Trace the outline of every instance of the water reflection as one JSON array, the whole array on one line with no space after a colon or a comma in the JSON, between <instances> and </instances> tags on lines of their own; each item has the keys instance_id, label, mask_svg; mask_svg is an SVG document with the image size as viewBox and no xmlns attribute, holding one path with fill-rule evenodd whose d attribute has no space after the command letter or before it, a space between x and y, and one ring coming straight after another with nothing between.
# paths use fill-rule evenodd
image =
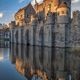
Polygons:
<instances>
[{"instance_id":1,"label":"water reflection","mask_svg":"<svg viewBox=\"0 0 80 80\"><path fill-rule=\"evenodd\" d=\"M10 57L14 55L11 54L11 56L9 56L10 52L9 53L9 48L0 48L0 80L25 80L25 78L19 74L16 70L14 65L12 64L11 63L9 59L9 58L13 59ZM13 60L15 60L14 58Z\"/></svg>"},{"instance_id":2,"label":"water reflection","mask_svg":"<svg viewBox=\"0 0 80 80\"><path fill-rule=\"evenodd\" d=\"M70 48L52 48L44 47L34 46L18 45L15 44L11 45L11 58L12 64L13 62L16 66L16 69L19 73L23 75L29 80L33 79L31 80L80 80L80 76L79 78L80 72L80 52L78 48L78 50Z\"/></svg>"}]
</instances>

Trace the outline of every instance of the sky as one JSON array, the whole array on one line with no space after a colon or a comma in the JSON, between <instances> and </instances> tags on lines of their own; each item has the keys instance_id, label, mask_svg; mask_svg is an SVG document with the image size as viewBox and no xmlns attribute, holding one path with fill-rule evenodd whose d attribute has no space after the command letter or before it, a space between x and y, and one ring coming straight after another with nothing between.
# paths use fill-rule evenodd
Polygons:
<instances>
[{"instance_id":1,"label":"sky","mask_svg":"<svg viewBox=\"0 0 80 80\"><path fill-rule=\"evenodd\" d=\"M80 12L80 0L72 0L72 4L71 7L72 11L77 10L79 10Z\"/></svg>"},{"instance_id":2,"label":"sky","mask_svg":"<svg viewBox=\"0 0 80 80\"><path fill-rule=\"evenodd\" d=\"M25 6L30 2L32 2L34 5L34 0L33 1L31 0L0 0L0 23L4 24L3 23L9 24L8 23L13 20L14 20L14 14L21 8ZM80 0L72 0L72 4L71 8L72 12L74 10L80 10ZM37 2L41 2L43 0L37 0Z\"/></svg>"}]
</instances>

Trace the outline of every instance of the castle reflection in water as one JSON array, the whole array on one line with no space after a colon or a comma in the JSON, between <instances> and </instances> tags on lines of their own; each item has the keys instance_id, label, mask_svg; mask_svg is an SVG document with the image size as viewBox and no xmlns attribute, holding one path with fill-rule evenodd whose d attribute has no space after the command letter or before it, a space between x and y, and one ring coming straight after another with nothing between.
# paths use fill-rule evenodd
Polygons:
<instances>
[{"instance_id":1,"label":"castle reflection in water","mask_svg":"<svg viewBox=\"0 0 80 80\"><path fill-rule=\"evenodd\" d=\"M79 78L80 72L80 53L78 49L64 48L52 48L44 47L34 46L30 46L22 45L12 44L10 48L11 53L10 58L12 63L16 65L16 69L19 73L23 75L29 80L37 80L39 79L30 79L35 77L34 76L37 78L39 77L40 79L39 80L80 80L80 76Z\"/></svg>"}]
</instances>

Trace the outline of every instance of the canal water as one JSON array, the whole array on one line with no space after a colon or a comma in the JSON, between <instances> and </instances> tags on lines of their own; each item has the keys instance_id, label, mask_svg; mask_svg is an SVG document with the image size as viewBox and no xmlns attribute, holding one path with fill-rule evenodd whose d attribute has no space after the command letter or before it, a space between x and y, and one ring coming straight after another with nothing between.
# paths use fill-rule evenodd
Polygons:
<instances>
[{"instance_id":1,"label":"canal water","mask_svg":"<svg viewBox=\"0 0 80 80\"><path fill-rule=\"evenodd\" d=\"M10 58L10 49L8 48L0 48L0 80L26 80L23 76L16 71L15 65L11 63Z\"/></svg>"},{"instance_id":2,"label":"canal water","mask_svg":"<svg viewBox=\"0 0 80 80\"><path fill-rule=\"evenodd\" d=\"M15 44L11 44L10 48L0 48L0 80L80 80L80 75L79 77L80 73L80 48L53 48L45 47L33 46L19 45Z\"/></svg>"}]
</instances>

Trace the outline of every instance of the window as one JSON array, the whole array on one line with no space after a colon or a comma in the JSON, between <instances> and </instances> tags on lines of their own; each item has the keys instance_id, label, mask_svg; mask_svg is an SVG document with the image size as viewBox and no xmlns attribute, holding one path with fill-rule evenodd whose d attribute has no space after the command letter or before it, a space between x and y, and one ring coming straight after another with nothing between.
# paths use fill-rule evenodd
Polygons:
<instances>
[{"instance_id":1,"label":"window","mask_svg":"<svg viewBox=\"0 0 80 80\"><path fill-rule=\"evenodd\" d=\"M62 11L62 14L64 14L64 11Z\"/></svg>"},{"instance_id":2,"label":"window","mask_svg":"<svg viewBox=\"0 0 80 80\"><path fill-rule=\"evenodd\" d=\"M21 19L22 17L24 15L21 15Z\"/></svg>"}]
</instances>

